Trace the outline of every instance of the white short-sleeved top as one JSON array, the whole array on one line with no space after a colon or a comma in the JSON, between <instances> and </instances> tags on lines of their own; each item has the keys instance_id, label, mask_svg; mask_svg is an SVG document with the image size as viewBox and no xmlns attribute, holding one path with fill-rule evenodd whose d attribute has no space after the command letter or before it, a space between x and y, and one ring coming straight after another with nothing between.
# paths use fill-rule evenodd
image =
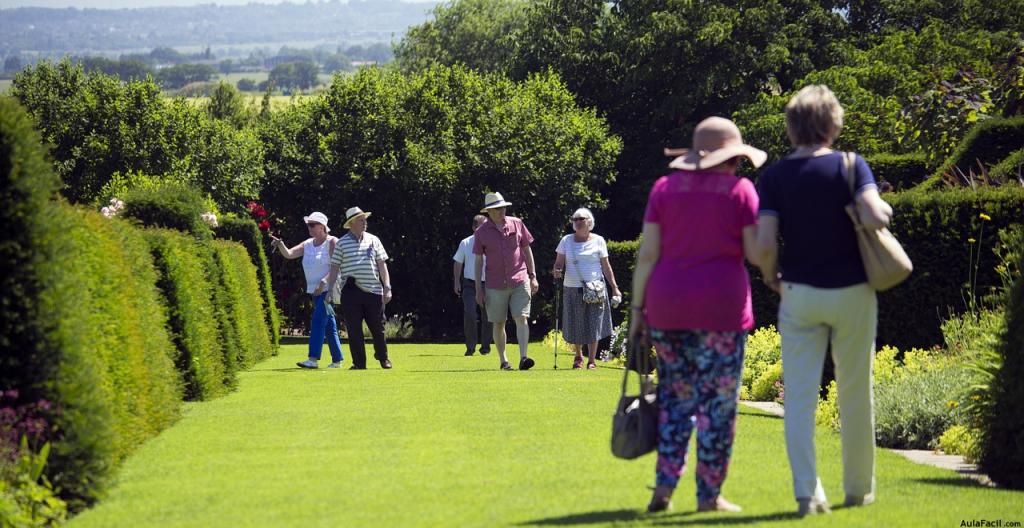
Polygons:
<instances>
[{"instance_id":1,"label":"white short-sleeved top","mask_svg":"<svg viewBox=\"0 0 1024 528\"><path fill-rule=\"evenodd\" d=\"M583 282L587 282L602 279L603 275L600 259L608 257L608 251L605 239L598 235L591 233L589 240L582 242L575 242L573 233L562 238L556 250L557 253L565 255L566 259L566 265L563 283L565 287L581 287Z\"/></svg>"}]
</instances>

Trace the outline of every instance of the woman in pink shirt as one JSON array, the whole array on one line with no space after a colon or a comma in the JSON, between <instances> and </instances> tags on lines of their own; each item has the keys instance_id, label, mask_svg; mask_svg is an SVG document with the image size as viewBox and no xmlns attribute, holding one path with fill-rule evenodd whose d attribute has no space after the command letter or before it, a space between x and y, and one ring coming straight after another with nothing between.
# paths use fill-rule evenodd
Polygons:
<instances>
[{"instance_id":1,"label":"woman in pink shirt","mask_svg":"<svg viewBox=\"0 0 1024 528\"><path fill-rule=\"evenodd\" d=\"M758 198L752 181L734 175L741 156L749 158L756 168L765 162L766 153L744 144L736 124L724 118L711 117L698 124L693 134L693 147L668 165L679 170L656 181L649 196L633 283L633 314L630 327L630 337L651 341L658 355L659 440L655 490L647 511L655 512L669 509L671 496L682 474L694 421L697 426L697 511L740 511L739 507L723 499L720 494L730 460L746 334L753 326L749 277L743 263L744 256L754 262Z\"/></svg>"}]
</instances>

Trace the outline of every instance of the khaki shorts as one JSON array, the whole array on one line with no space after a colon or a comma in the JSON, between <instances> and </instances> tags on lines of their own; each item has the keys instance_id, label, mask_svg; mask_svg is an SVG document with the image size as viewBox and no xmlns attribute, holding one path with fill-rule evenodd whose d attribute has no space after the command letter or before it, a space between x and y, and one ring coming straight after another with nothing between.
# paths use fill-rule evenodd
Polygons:
<instances>
[{"instance_id":1,"label":"khaki shorts","mask_svg":"<svg viewBox=\"0 0 1024 528\"><path fill-rule=\"evenodd\" d=\"M506 289L499 289L485 288L486 294L486 309L488 321L494 323L500 323L505 322L509 313L514 317L523 316L528 317L530 313L531 301L530 286L528 281L524 281L521 285Z\"/></svg>"}]
</instances>

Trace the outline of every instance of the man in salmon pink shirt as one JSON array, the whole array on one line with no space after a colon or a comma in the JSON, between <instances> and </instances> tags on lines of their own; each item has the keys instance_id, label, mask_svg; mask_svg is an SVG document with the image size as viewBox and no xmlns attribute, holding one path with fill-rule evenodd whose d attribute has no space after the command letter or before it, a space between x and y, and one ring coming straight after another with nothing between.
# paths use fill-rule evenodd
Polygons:
<instances>
[{"instance_id":1,"label":"man in salmon pink shirt","mask_svg":"<svg viewBox=\"0 0 1024 528\"><path fill-rule=\"evenodd\" d=\"M474 232L473 254L487 258L477 258L475 265L476 303L485 307L489 322L493 323L493 340L499 356L501 370L512 370L505 353L506 340L505 322L510 312L515 323L521 359L519 365L519 370L529 370L535 362L527 356L529 334L528 321L532 296L538 291L539 284L536 278L534 259L530 245L534 239L520 218L506 216L506 208L512 204L504 200L500 193L486 193L484 208L480 211L488 215L488 220ZM481 279L484 274L488 278L484 289ZM486 274L483 268L486 260Z\"/></svg>"}]
</instances>

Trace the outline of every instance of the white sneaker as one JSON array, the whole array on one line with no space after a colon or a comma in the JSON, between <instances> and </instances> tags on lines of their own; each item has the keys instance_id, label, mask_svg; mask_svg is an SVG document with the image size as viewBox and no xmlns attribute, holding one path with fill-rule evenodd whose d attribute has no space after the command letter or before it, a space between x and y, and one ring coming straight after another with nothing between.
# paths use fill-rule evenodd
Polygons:
<instances>
[{"instance_id":1,"label":"white sneaker","mask_svg":"<svg viewBox=\"0 0 1024 528\"><path fill-rule=\"evenodd\" d=\"M330 368L334 369L341 368L342 364L342 362L338 361L340 362L333 362L329 364L327 368Z\"/></svg>"},{"instance_id":2,"label":"white sneaker","mask_svg":"<svg viewBox=\"0 0 1024 528\"><path fill-rule=\"evenodd\" d=\"M797 515L801 517L812 515L831 513L831 509L827 503L818 499L812 498L797 498L798 506Z\"/></svg>"},{"instance_id":3,"label":"white sneaker","mask_svg":"<svg viewBox=\"0 0 1024 528\"><path fill-rule=\"evenodd\" d=\"M312 359L308 359L297 363L298 367L306 369L318 369L318 364L317 360Z\"/></svg>"}]
</instances>

